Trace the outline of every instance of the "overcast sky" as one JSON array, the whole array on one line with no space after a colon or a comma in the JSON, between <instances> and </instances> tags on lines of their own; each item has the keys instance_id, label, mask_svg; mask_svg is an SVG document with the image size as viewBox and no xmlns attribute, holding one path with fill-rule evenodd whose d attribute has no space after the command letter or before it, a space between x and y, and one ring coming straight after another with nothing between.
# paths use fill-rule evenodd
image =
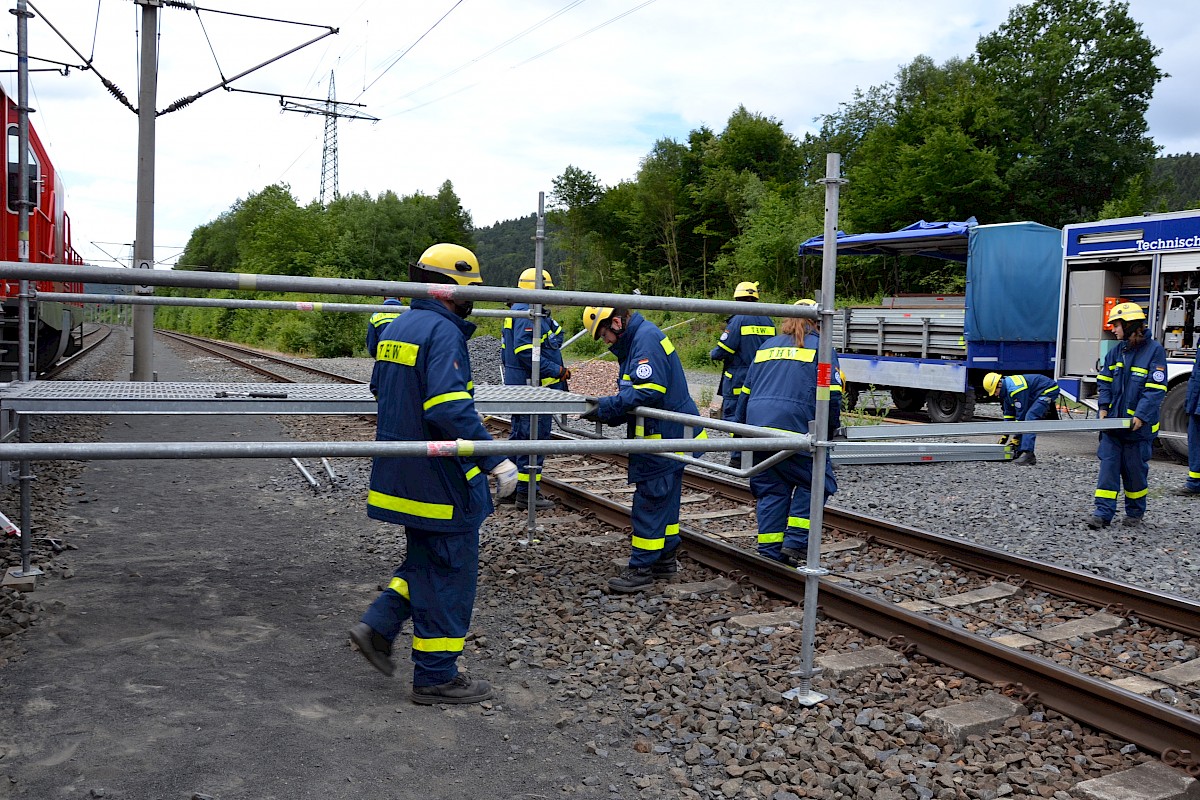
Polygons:
<instances>
[{"instance_id":1,"label":"overcast sky","mask_svg":"<svg viewBox=\"0 0 1200 800\"><path fill-rule=\"evenodd\" d=\"M922 53L938 61L970 55L979 36L997 29L1015 3L998 0L648 0L342 0L335 2L308 0L201 0L201 7L252 14L285 22L165 8L160 11L158 110L211 87L320 35L326 26L341 30L231 84L264 95L217 90L157 120L155 257L172 264L195 227L212 220L237 200L276 182L286 183L302 204L320 194L324 117L280 111L278 94L326 99L333 70L339 101L360 103L378 122L340 120L337 131L340 192L434 193L449 178L477 227L529 214L568 164L593 172L606 186L634 176L640 161L659 137L682 139L702 124L719 132L737 105L778 119L797 138L814 128L814 118L850 99L854 89L890 81L898 68ZM67 76L52 72L31 73L33 120L66 184L76 247L93 264L128 258L134 233L138 129L136 116L111 96L94 72L71 70ZM63 37L137 106L140 9L129 0L32 0L29 55L80 64ZM1181 0L1131 0L1131 12L1162 53L1158 65L1172 76L1159 84L1149 114L1150 132L1165 153L1200 151L1200 112L1195 101L1200 45L1194 3ZM3 50L16 52L16 22L5 14ZM15 98L16 72L3 74L5 89ZM15 69L16 56L2 54L5 67Z\"/></svg>"}]
</instances>

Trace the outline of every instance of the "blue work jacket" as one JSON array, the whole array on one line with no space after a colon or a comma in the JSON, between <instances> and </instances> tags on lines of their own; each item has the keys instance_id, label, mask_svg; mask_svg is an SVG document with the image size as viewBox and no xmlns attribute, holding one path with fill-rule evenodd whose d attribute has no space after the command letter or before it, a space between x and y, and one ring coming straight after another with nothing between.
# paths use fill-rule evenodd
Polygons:
<instances>
[{"instance_id":1,"label":"blue work jacket","mask_svg":"<svg viewBox=\"0 0 1200 800\"><path fill-rule=\"evenodd\" d=\"M770 317L760 315L740 314L729 318L717 344L710 353L710 359L723 361L722 377L718 389L719 396L728 397L740 395L745 382L746 373L758 350L764 342L776 333L774 322Z\"/></svg>"},{"instance_id":2,"label":"blue work jacket","mask_svg":"<svg viewBox=\"0 0 1200 800\"><path fill-rule=\"evenodd\" d=\"M817 392L819 336L813 332L805 335L804 347L798 347L794 336L781 334L767 340L756 353L747 373L746 381L739 399L734 421L788 432L806 434L815 415ZM832 436L839 426L842 389L838 360L835 352L831 360L828 436Z\"/></svg>"},{"instance_id":3,"label":"blue work jacket","mask_svg":"<svg viewBox=\"0 0 1200 800\"><path fill-rule=\"evenodd\" d=\"M603 422L620 422L634 407L645 406L694 415L700 413L690 395L682 364L670 339L653 323L635 311L630 315L627 327L610 350L618 359L620 372L617 394L599 399L598 416ZM685 467L683 463L656 455L634 454L628 460L628 476L631 483L663 476L680 471ZM642 426L635 430L635 436L643 438L682 438L683 424L644 418ZM697 438L707 438L703 430Z\"/></svg>"},{"instance_id":4,"label":"blue work jacket","mask_svg":"<svg viewBox=\"0 0 1200 800\"><path fill-rule=\"evenodd\" d=\"M366 336L366 348L370 357L375 358L377 345L383 330L390 322L400 316L401 312L375 312L369 317ZM388 298L384 300L384 305L402 307L402 303L397 298Z\"/></svg>"},{"instance_id":5,"label":"blue work jacket","mask_svg":"<svg viewBox=\"0 0 1200 800\"><path fill-rule=\"evenodd\" d=\"M546 387L562 388L564 367L560 349L563 342L563 333L561 325L551 317L546 317L541 324L541 355L539 369L539 385ZM533 319L507 318L512 327L513 361L523 377L522 383L527 384L532 374L533 330ZM522 310L529 308L525 304L517 304L512 308Z\"/></svg>"},{"instance_id":6,"label":"blue work jacket","mask_svg":"<svg viewBox=\"0 0 1200 800\"><path fill-rule=\"evenodd\" d=\"M1003 420L1025 420L1035 401L1044 395L1050 394L1052 402L1059 393L1059 387L1053 379L1038 374L1004 376L999 389Z\"/></svg>"},{"instance_id":7,"label":"blue work jacket","mask_svg":"<svg viewBox=\"0 0 1200 800\"><path fill-rule=\"evenodd\" d=\"M1185 413L1195 415L1200 415L1200 357L1197 358L1189 379L1184 408Z\"/></svg>"},{"instance_id":8,"label":"blue work jacket","mask_svg":"<svg viewBox=\"0 0 1200 800\"><path fill-rule=\"evenodd\" d=\"M457 317L437 300L417 299L412 302L411 310L387 326L379 343L370 387L378 399L377 441L491 440L474 407L471 365L466 343L477 326ZM502 456L481 457L378 457L374 459L368 501L368 517L427 530L453 532L474 531L493 509L486 475L503 460Z\"/></svg>"},{"instance_id":9,"label":"blue work jacket","mask_svg":"<svg viewBox=\"0 0 1200 800\"><path fill-rule=\"evenodd\" d=\"M1125 432L1127 436L1138 440L1153 438L1159 429L1161 406L1167 390L1166 381L1167 360L1163 346L1147 336L1136 348L1132 348L1125 342L1120 342L1107 353L1097 376L1098 408L1107 412L1108 418L1139 418L1144 423L1139 430Z\"/></svg>"}]
</instances>

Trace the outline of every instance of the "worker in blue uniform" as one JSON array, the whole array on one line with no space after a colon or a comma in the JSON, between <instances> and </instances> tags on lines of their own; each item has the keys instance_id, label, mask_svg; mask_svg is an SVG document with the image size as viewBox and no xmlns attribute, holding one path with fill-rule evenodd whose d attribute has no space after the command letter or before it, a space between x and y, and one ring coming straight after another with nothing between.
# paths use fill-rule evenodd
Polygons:
<instances>
[{"instance_id":1,"label":"worker in blue uniform","mask_svg":"<svg viewBox=\"0 0 1200 800\"><path fill-rule=\"evenodd\" d=\"M1200 355L1195 360L1189 381L1184 406L1184 412L1187 416L1188 456L1188 476L1183 487L1177 488L1174 494L1193 497L1200 496Z\"/></svg>"},{"instance_id":2,"label":"worker in blue uniform","mask_svg":"<svg viewBox=\"0 0 1200 800\"><path fill-rule=\"evenodd\" d=\"M401 314L403 306L398 298L386 298L383 304L387 306L396 306L397 310L386 312L375 312L369 317L366 336L366 348L370 357L375 359L378 342L384 328Z\"/></svg>"},{"instance_id":3,"label":"worker in blue uniform","mask_svg":"<svg viewBox=\"0 0 1200 800\"><path fill-rule=\"evenodd\" d=\"M405 526L406 556L389 584L350 631L351 642L376 669L388 676L393 675L392 647L405 620L412 618L413 703L477 703L492 696L489 681L471 678L456 667L470 623L477 586L480 524L493 511L486 474L496 477L499 497L516 491L516 465L504 457L375 457L371 474L368 504L368 517ZM465 320L473 304L451 299L415 299L409 311L387 326L379 342L370 386L378 399L377 441L441 441L490 439L475 408L470 358L466 345L476 326ZM471 251L455 244L435 244L409 270L410 281L462 285L481 284L478 261Z\"/></svg>"},{"instance_id":4,"label":"worker in blue uniform","mask_svg":"<svg viewBox=\"0 0 1200 800\"><path fill-rule=\"evenodd\" d=\"M652 322L630 310L590 306L584 309L583 324L595 340L603 340L619 361L618 393L598 399L596 408L581 417L613 425L626 423L629 412L639 405L698 416L697 406L690 395L682 364L670 339ZM632 454L628 461L628 481L636 485L633 497L631 553L627 568L607 583L612 591L624 593L643 591L657 579L668 579L678 572L676 553L680 543L679 528L683 463L654 454ZM683 424L646 419L635 430L636 437L677 439L683 437ZM703 430L696 438L707 438Z\"/></svg>"},{"instance_id":5,"label":"worker in blue uniform","mask_svg":"<svg viewBox=\"0 0 1200 800\"><path fill-rule=\"evenodd\" d=\"M504 384L524 386L529 385L532 376L533 324L532 319L507 317L504 322L501 341ZM541 356L539 364L539 386L565 391L571 372L564 364L560 350L563 342L562 326L550 316L546 316L541 323ZM531 458L528 454L518 454L515 459L518 469L518 487L511 499L520 508L528 508L530 474L526 471ZM531 416L513 414L510 430L510 440L529 440L531 436ZM550 415L537 415L539 441L550 438L552 422ZM536 274L534 267L521 272L517 288L534 290ZM539 496L535 501L536 509L552 508L555 503ZM554 289L554 284L548 271L543 270L543 289ZM527 311L530 306L525 303L514 303L510 307L516 311ZM535 464L540 467L543 458L537 455ZM535 480L540 481L542 475L538 470Z\"/></svg>"},{"instance_id":6,"label":"worker in blue uniform","mask_svg":"<svg viewBox=\"0 0 1200 800\"><path fill-rule=\"evenodd\" d=\"M1129 418L1131 422L1128 430L1100 431L1098 452L1100 468L1095 494L1094 513L1086 522L1091 529L1107 527L1115 516L1118 493L1123 485L1125 496L1125 526L1141 526L1147 508L1148 478L1153 439L1159 428L1161 406L1166 392L1166 356L1163 347L1146 333L1146 314L1137 303L1123 302L1112 306L1107 319L1118 342L1105 356L1097 376L1099 417L1104 418Z\"/></svg>"},{"instance_id":7,"label":"worker in blue uniform","mask_svg":"<svg viewBox=\"0 0 1200 800\"><path fill-rule=\"evenodd\" d=\"M753 357L733 421L806 435L815 419L818 394L818 371L819 330L814 320L787 318L780 323L780 334L767 340ZM813 458L808 452L797 453L751 477L750 488L757 501L758 551L760 555L795 567L804 562L809 539ZM835 353L831 361L829 388L829 427L825 434L831 438L840 426L842 379ZM823 485L824 501L836 492L837 486L831 459L826 459ZM769 452L755 453L756 463L774 454ZM796 305L817 306L813 300L802 299Z\"/></svg>"},{"instance_id":8,"label":"worker in blue uniform","mask_svg":"<svg viewBox=\"0 0 1200 800\"><path fill-rule=\"evenodd\" d=\"M716 346L710 351L710 358L722 362L722 375L717 392L722 398L722 419L732 420L744 384L747 371L762 343L775 334L774 322L770 317L748 313L730 316ZM743 281L735 286L734 301L757 304L759 298L758 282ZM730 456L729 464L736 468L741 466L741 452L732 452Z\"/></svg>"},{"instance_id":9,"label":"worker in blue uniform","mask_svg":"<svg viewBox=\"0 0 1200 800\"><path fill-rule=\"evenodd\" d=\"M983 384L985 391L992 396L1000 396L1003 420L1032 421L1057 417L1055 404L1059 394L1059 387L1053 379L1037 374L1002 376L998 373L992 372L984 376ZM1032 433L1016 434L1017 439L1015 465L1036 465L1035 447L1036 435Z\"/></svg>"}]
</instances>

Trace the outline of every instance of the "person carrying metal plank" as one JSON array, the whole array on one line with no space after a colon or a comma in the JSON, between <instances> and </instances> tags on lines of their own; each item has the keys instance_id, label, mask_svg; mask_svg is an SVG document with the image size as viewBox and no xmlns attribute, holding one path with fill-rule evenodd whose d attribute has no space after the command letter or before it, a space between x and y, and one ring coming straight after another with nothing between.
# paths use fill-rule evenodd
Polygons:
<instances>
[{"instance_id":1,"label":"person carrying metal plank","mask_svg":"<svg viewBox=\"0 0 1200 800\"><path fill-rule=\"evenodd\" d=\"M732 420L745 381L746 373L757 351L764 341L776 333L774 322L770 317L749 313L730 316L716 346L710 352L710 359L722 362L722 375L717 392L722 398L721 419ZM743 281L735 287L734 300L749 303L757 303L759 299L758 282ZM731 452L729 462L731 467L740 468L741 452Z\"/></svg>"},{"instance_id":2,"label":"person carrying metal plank","mask_svg":"<svg viewBox=\"0 0 1200 800\"><path fill-rule=\"evenodd\" d=\"M580 417L613 425L627 423L629 413L639 405L693 415L699 412L691 397L680 359L670 339L654 324L638 313L623 309L589 306L583 311L583 323L595 340L603 340L619 361L620 375L617 394L598 399L596 408ZM679 528L683 463L657 455L633 454L628 459L628 481L636 486L633 497L631 553L627 568L607 582L612 591L624 593L640 592L653 584L655 579L668 579L678 572L676 553L680 543ZM683 424L647 419L634 430L637 438L682 438ZM703 430L696 438L708 438Z\"/></svg>"},{"instance_id":3,"label":"person carrying metal plank","mask_svg":"<svg viewBox=\"0 0 1200 800\"><path fill-rule=\"evenodd\" d=\"M515 492L517 469L508 458L494 457L376 457L373 462L368 499L369 518L406 526L407 555L389 584L350 631L350 640L374 668L389 676L393 675L392 646L406 620L412 618L413 702L420 704L481 702L493 694L488 681L470 677L456 668L470 623L477 586L480 525L493 509L485 472L497 478L499 497ZM386 327L379 342L370 387L378 399L377 441L490 440L475 408L470 358L465 344L477 326L466 321L473 303L441 299L414 299L410 311ZM454 244L435 244L409 270L409 281L464 285L481 284L479 264L472 251Z\"/></svg>"},{"instance_id":4,"label":"person carrying metal plank","mask_svg":"<svg viewBox=\"0 0 1200 800\"><path fill-rule=\"evenodd\" d=\"M1093 513L1087 520L1088 527L1094 529L1108 527L1116 512L1118 494L1123 484L1125 495L1125 526L1140 526L1147 509L1148 478L1153 439L1159 428L1161 406L1167 390L1166 377L1167 362L1164 347L1145 333L1146 314L1137 303L1121 302L1111 308L1107 320L1119 343L1106 354L1097 376L1099 418L1133 418L1128 430L1100 431L1098 453L1100 464Z\"/></svg>"},{"instance_id":5,"label":"person carrying metal plank","mask_svg":"<svg viewBox=\"0 0 1200 800\"><path fill-rule=\"evenodd\" d=\"M528 319L508 317L504 322L501 341L504 381L506 385L528 385L532 375L533 323ZM540 386L565 391L571 372L563 363L560 349L563 342L562 326L551 317L546 317L541 335ZM515 459L518 469L518 489L511 498L501 502L515 502L519 508L527 508L529 495L529 475L526 469L530 461L529 454L519 454ZM513 414L509 440L529 440L531 431L531 415ZM550 415L537 415L538 425L537 439L544 440L550 437L552 420ZM534 290L536 274L534 267L522 271L517 288ZM554 502L539 495L534 503L539 510L554 507ZM542 270L543 288L553 290L554 284L548 271ZM511 308L517 311L527 311L530 305L516 302ZM540 467L543 457L538 456L535 463ZM540 482L541 474L539 469L536 479Z\"/></svg>"},{"instance_id":6,"label":"person carrying metal plank","mask_svg":"<svg viewBox=\"0 0 1200 800\"><path fill-rule=\"evenodd\" d=\"M780 323L780 334L767 340L755 354L734 414L734 421L799 434L807 434L816 414L819 336L816 322L799 318L787 318ZM794 567L804 563L809 539L813 459L810 453L797 453L751 477L750 488L757 501L758 553ZM840 427L842 379L835 352L831 365L828 437ZM823 496L826 500L838 490L831 459L826 461ZM767 452L755 453L755 463L774 454ZM794 304L816 306L812 299L801 299Z\"/></svg>"},{"instance_id":7,"label":"person carrying metal plank","mask_svg":"<svg viewBox=\"0 0 1200 800\"><path fill-rule=\"evenodd\" d=\"M1057 418L1056 403L1059 393L1059 387L1053 379L1037 374L1002 376L998 373L992 372L985 375L983 382L984 389L989 395L1000 397L1003 420L1030 421ZM1036 435L1032 433L1015 434L1017 440L1015 465L1036 465L1035 447Z\"/></svg>"}]
</instances>

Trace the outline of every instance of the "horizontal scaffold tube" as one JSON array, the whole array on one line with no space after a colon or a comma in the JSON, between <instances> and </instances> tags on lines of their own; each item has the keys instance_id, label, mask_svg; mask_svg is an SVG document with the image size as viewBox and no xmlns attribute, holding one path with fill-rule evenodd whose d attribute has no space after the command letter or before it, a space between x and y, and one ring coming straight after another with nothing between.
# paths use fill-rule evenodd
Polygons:
<instances>
[{"instance_id":1,"label":"horizontal scaffold tube","mask_svg":"<svg viewBox=\"0 0 1200 800\"><path fill-rule=\"evenodd\" d=\"M557 306L600 306L647 310L699 312L730 315L746 313L747 307L744 302L644 295L523 289L477 285L470 286L294 276L167 270L127 269L0 261L0 274L13 279L72 281L105 284L167 286L172 287L274 292L303 292L319 294L348 294L373 296L427 298L464 301L516 302ZM818 318L818 307L762 302L753 304L755 313L768 316Z\"/></svg>"},{"instance_id":2,"label":"horizontal scaffold tube","mask_svg":"<svg viewBox=\"0 0 1200 800\"><path fill-rule=\"evenodd\" d=\"M0 459L19 461L85 460L266 458L343 457L451 457L614 453L645 454L676 452L705 452L807 450L811 446L807 436L795 436L791 442L780 438L546 440L487 440L332 442L238 442L50 443L0 444Z\"/></svg>"},{"instance_id":3,"label":"horizontal scaffold tube","mask_svg":"<svg viewBox=\"0 0 1200 800\"><path fill-rule=\"evenodd\" d=\"M86 303L114 305L148 305L285 310L308 312L385 313L404 313L411 309L407 306L299 301L283 301L181 297L169 296L114 294L88 294L57 292L36 292L34 300L46 302ZM500 309L475 309L470 316L483 317L530 317L533 313L529 310L519 311Z\"/></svg>"}]
</instances>

